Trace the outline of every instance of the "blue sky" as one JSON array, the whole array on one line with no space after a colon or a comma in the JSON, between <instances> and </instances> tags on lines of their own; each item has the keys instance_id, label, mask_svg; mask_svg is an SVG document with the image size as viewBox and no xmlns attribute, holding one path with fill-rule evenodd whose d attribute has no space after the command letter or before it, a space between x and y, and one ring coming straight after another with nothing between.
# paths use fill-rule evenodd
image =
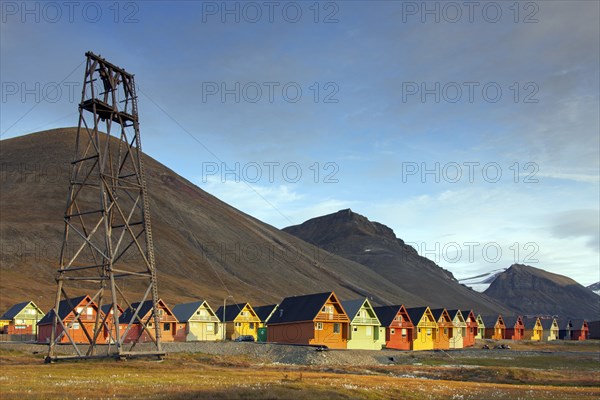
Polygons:
<instances>
[{"instance_id":1,"label":"blue sky","mask_svg":"<svg viewBox=\"0 0 600 400\"><path fill-rule=\"evenodd\" d=\"M599 172L600 162L599 3L594 1L452 2L351 1L323 2L161 2L110 2L2 2L0 31L2 95L0 129L3 139L51 128L76 125L85 51L91 50L134 73L138 87L141 128L145 152L224 201L280 229L345 207L392 227L396 235L461 278L520 262L569 276L586 285L600 280Z\"/></svg>"}]
</instances>

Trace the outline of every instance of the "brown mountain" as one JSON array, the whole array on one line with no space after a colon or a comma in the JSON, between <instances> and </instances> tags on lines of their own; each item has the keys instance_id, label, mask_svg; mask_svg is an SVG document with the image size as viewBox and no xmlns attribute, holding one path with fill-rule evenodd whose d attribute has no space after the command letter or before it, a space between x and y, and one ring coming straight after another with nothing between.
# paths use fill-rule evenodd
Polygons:
<instances>
[{"instance_id":1,"label":"brown mountain","mask_svg":"<svg viewBox=\"0 0 600 400\"><path fill-rule=\"evenodd\" d=\"M336 256L253 218L215 198L146 155L145 161L158 275L159 295L169 304L203 297L218 306L230 292L234 297L229 303L249 301L255 304L266 304L280 301L285 296L334 290L341 298L348 299L370 295L377 304L388 304L408 301L412 304L426 304L427 294L414 294L398 286L367 266ZM6 309L10 304L31 299L48 309L55 294L54 274L57 268L63 233L63 218L69 183L69 165L74 152L76 127L41 132L0 141L1 176L0 205L0 310ZM89 291L82 286L74 295ZM138 287L132 286L127 289L135 292ZM480 306L474 299L472 307ZM491 308L490 303L480 303Z\"/></svg>"},{"instance_id":2,"label":"brown mountain","mask_svg":"<svg viewBox=\"0 0 600 400\"><path fill-rule=\"evenodd\" d=\"M595 320L600 317L600 297L590 290L570 278L526 265L514 264L504 272L498 275L484 294L506 304L520 313L529 315L542 314L558 315L564 317L584 318Z\"/></svg>"},{"instance_id":3,"label":"brown mountain","mask_svg":"<svg viewBox=\"0 0 600 400\"><path fill-rule=\"evenodd\" d=\"M382 280L388 281L405 291L419 295L420 299L404 298L403 303L408 306L429 305L435 307L458 308L474 308L480 313L509 311L506 307L495 301L458 283L450 272L441 268L432 261L419 255L415 249L396 237L392 229L380 223L370 221L365 217L348 209L331 214L311 219L299 225L287 227L283 230L307 242L315 245L327 251L362 264L381 276Z\"/></svg>"}]
</instances>

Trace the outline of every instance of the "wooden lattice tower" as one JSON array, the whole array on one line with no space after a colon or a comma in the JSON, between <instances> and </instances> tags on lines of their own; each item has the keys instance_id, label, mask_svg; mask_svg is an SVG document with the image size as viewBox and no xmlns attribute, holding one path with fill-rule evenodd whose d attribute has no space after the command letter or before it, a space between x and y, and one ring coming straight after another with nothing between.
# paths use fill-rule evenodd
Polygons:
<instances>
[{"instance_id":1,"label":"wooden lattice tower","mask_svg":"<svg viewBox=\"0 0 600 400\"><path fill-rule=\"evenodd\" d=\"M55 310L59 310L61 302L75 316L66 324L54 313L52 331L47 361L68 358L57 354L57 344L67 342L75 349L76 358L105 357L126 357L138 355L163 355L160 338L157 284L148 198L140 138L136 92L134 76L91 52L86 52L87 60L81 102L79 106L79 120L66 209L64 217L65 227L59 267L56 278L57 286ZM144 321L138 313L141 307L134 310L127 324L120 325L120 307L125 310L135 303L141 304L146 301L152 301L152 316ZM88 293L99 311L103 305L111 305L111 311L88 313L86 306L75 309L72 299L76 296ZM84 331L85 347L68 333L76 323ZM144 350L134 349L144 332L153 340ZM141 329L131 329L136 323Z\"/></svg>"}]
</instances>

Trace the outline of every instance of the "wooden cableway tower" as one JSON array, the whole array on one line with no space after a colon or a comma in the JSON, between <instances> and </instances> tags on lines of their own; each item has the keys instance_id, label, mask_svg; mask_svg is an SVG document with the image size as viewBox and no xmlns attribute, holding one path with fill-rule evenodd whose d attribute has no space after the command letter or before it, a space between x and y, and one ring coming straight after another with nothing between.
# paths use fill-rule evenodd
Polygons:
<instances>
[{"instance_id":1,"label":"wooden cableway tower","mask_svg":"<svg viewBox=\"0 0 600 400\"><path fill-rule=\"evenodd\" d=\"M64 221L64 234L59 267L56 278L57 288L52 327L47 361L69 358L113 357L124 358L132 356L151 355L162 356L159 323L156 271L147 190L143 164L134 76L97 55L88 51L81 101L79 105L79 120ZM132 304L148 302L152 305L152 316L144 321L138 312L142 307L132 308ZM68 343L74 348L75 354L70 356L61 355L59 343ZM91 298L83 307L73 303L74 296L89 294ZM74 326L83 331L84 341L71 336ZM120 321L119 308L129 311L129 322ZM143 335L152 340L143 346L135 347ZM70 314L67 320L56 316L61 314ZM104 306L105 312L97 311Z\"/></svg>"}]
</instances>

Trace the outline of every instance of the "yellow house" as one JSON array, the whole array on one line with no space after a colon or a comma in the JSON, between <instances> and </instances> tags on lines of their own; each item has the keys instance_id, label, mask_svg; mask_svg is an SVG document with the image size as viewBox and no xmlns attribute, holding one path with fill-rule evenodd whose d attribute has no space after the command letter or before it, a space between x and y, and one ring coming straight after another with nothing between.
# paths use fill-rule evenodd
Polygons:
<instances>
[{"instance_id":1,"label":"yellow house","mask_svg":"<svg viewBox=\"0 0 600 400\"><path fill-rule=\"evenodd\" d=\"M559 336L559 326L557 320L554 318L540 318L540 322L543 328L542 340L549 341L558 340Z\"/></svg>"},{"instance_id":2,"label":"yellow house","mask_svg":"<svg viewBox=\"0 0 600 400\"><path fill-rule=\"evenodd\" d=\"M543 332L543 327L539 318L535 317L533 318L524 318L523 321L525 327L524 340L540 341L542 340Z\"/></svg>"},{"instance_id":3,"label":"yellow house","mask_svg":"<svg viewBox=\"0 0 600 400\"><path fill-rule=\"evenodd\" d=\"M15 304L0 317L0 332L10 334L37 334L37 324L45 315L39 307L32 301L28 301L16 304Z\"/></svg>"},{"instance_id":4,"label":"yellow house","mask_svg":"<svg viewBox=\"0 0 600 400\"><path fill-rule=\"evenodd\" d=\"M219 308L216 314L225 326L225 338L233 340L243 335L251 335L256 342L258 328L260 327L261 321L249 303L241 303L239 304L234 304Z\"/></svg>"},{"instance_id":5,"label":"yellow house","mask_svg":"<svg viewBox=\"0 0 600 400\"><path fill-rule=\"evenodd\" d=\"M221 340L223 336L222 328L222 324L216 314L205 300L176 305L173 309L173 313L179 322L177 332L175 338L176 341L212 341Z\"/></svg>"},{"instance_id":6,"label":"yellow house","mask_svg":"<svg viewBox=\"0 0 600 400\"><path fill-rule=\"evenodd\" d=\"M449 314L453 324L453 331L451 336L449 339L449 347L459 349L464 347L464 339L467 335L467 324L463 315L461 311L457 309L453 310L448 310L448 314Z\"/></svg>"},{"instance_id":7,"label":"yellow house","mask_svg":"<svg viewBox=\"0 0 600 400\"><path fill-rule=\"evenodd\" d=\"M414 330L412 346L412 350L433 350L437 338L436 337L438 325L429 307L421 307L417 308L410 308L406 310L414 326Z\"/></svg>"},{"instance_id":8,"label":"yellow house","mask_svg":"<svg viewBox=\"0 0 600 400\"><path fill-rule=\"evenodd\" d=\"M475 339L484 339L485 335L485 324L483 320L483 318L479 313L476 318L477 326L478 326L477 333L475 337Z\"/></svg>"}]
</instances>

